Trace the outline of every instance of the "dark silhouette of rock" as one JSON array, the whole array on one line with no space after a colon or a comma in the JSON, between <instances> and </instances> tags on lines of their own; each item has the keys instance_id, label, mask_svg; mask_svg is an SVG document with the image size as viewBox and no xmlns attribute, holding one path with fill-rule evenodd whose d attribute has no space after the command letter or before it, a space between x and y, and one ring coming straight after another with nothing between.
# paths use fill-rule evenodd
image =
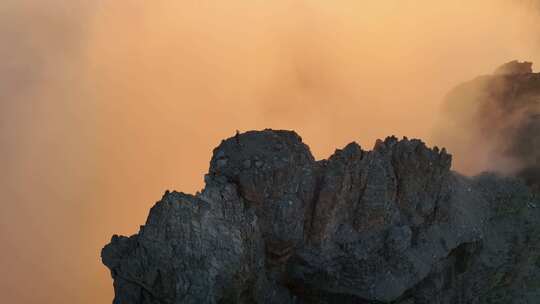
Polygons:
<instances>
[{"instance_id":1,"label":"dark silhouette of rock","mask_svg":"<svg viewBox=\"0 0 540 304\"><path fill-rule=\"evenodd\" d=\"M461 155L468 156L460 160L460 167L464 167L461 163L464 159L472 160L481 159L488 161L480 167L522 177L528 185L540 191L540 73L532 73L532 63L513 61L502 65L494 74L482 76L459 85L448 94L446 101L446 116L447 122L440 129L437 141L452 147L453 151ZM474 167L475 163L470 163L468 167Z\"/></svg>"},{"instance_id":2,"label":"dark silhouette of rock","mask_svg":"<svg viewBox=\"0 0 540 304\"><path fill-rule=\"evenodd\" d=\"M516 60L512 61L504 64L496 69L494 73L496 75L512 75L529 74L533 72L532 67L533 63L531 62L520 62Z\"/></svg>"},{"instance_id":3,"label":"dark silhouette of rock","mask_svg":"<svg viewBox=\"0 0 540 304\"><path fill-rule=\"evenodd\" d=\"M469 178L450 171L451 157L444 149L429 149L419 140L389 138L377 142L373 151L364 151L355 142L336 152L327 160L315 161L308 148L295 132L264 130L238 134L224 141L214 151L204 190L196 196L168 191L151 210L146 223L137 234L130 237L115 236L102 252L103 263L112 271L116 304L209 303L390 303L409 304L538 303L540 296L540 199L519 180L490 174Z\"/></svg>"}]
</instances>

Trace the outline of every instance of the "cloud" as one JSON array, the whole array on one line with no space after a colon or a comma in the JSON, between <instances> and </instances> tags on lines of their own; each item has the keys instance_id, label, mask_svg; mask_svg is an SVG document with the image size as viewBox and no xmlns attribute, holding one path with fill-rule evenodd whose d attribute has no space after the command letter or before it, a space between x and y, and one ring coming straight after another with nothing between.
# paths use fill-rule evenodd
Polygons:
<instances>
[{"instance_id":1,"label":"cloud","mask_svg":"<svg viewBox=\"0 0 540 304\"><path fill-rule=\"evenodd\" d=\"M202 185L202 174L206 171L212 148L236 130L261 129L266 127L296 129L318 157L325 157L335 149L355 139L368 149L377 138L392 134L428 138L437 119L442 97L455 84L490 70L499 63L520 57L540 62L536 19L510 1L338 1L138 1L3 0L0 6L0 132L3 174L0 183L5 202L0 213L1 240L10 246L0 265L9 275L1 280L7 302L44 303L92 303L110 301L112 289L109 275L98 259L99 250L112 233L132 234L144 220L148 208L167 187L192 192ZM35 287L33 293L27 293L27 285Z\"/></svg>"}]
</instances>

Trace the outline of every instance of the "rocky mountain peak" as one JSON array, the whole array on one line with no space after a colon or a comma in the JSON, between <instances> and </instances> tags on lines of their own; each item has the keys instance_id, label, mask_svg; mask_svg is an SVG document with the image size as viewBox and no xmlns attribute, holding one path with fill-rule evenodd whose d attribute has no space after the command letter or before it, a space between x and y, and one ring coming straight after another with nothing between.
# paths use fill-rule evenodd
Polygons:
<instances>
[{"instance_id":1,"label":"rocky mountain peak","mask_svg":"<svg viewBox=\"0 0 540 304\"><path fill-rule=\"evenodd\" d=\"M103 262L111 269L116 293L114 303L395 303L403 304L438 303L487 303L491 299L504 298L506 303L523 303L540 295L536 284L540 281L538 262L540 239L540 200L519 180L488 174L473 178L466 178L450 170L451 156L444 149L428 148L421 140L390 137L377 142L373 150L367 152L354 142L339 150L326 160L316 161L307 146L295 132L268 129L237 134L223 141L214 151L204 190L197 195L169 192L151 209L147 222L136 235L130 237L114 236L102 253Z\"/></svg>"}]
</instances>

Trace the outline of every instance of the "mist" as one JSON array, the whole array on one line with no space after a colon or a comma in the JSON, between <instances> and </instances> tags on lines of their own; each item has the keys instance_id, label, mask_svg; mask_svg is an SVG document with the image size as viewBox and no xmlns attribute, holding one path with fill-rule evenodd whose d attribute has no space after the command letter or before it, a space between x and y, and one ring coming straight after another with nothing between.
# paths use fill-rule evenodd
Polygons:
<instances>
[{"instance_id":1,"label":"mist","mask_svg":"<svg viewBox=\"0 0 540 304\"><path fill-rule=\"evenodd\" d=\"M111 276L99 260L99 251L113 233L133 234L146 217L147 211L166 189L193 192L201 188L213 148L236 131L269 128L296 130L319 159L354 140L369 150L377 138L393 135L423 138L431 145L443 145L431 136L441 112L443 96L458 83L492 71L497 65L518 58L540 63L539 21L531 1L338 1L250 1L121 1L3 0L0 6L0 146L2 151L0 189L4 195L0 213L0 239L4 245L0 265L6 274L0 280L4 302L39 303L104 303L112 300ZM454 159L467 158L454 152Z\"/></svg>"},{"instance_id":2,"label":"mist","mask_svg":"<svg viewBox=\"0 0 540 304\"><path fill-rule=\"evenodd\" d=\"M458 85L446 96L440 121L436 127L435 136L436 140L444 143L461 157L455 161L456 167L463 168L461 172L472 175L486 170L495 171L503 174L521 177L529 186L540 189L540 157L539 153L540 115L540 73L533 73L532 62L511 61L498 68L492 73L484 75Z\"/></svg>"}]
</instances>

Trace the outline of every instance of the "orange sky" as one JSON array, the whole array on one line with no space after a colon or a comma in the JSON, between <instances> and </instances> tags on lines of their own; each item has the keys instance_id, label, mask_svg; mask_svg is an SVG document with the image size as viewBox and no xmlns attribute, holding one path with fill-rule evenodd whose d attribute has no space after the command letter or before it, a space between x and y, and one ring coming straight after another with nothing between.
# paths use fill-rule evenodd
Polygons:
<instances>
[{"instance_id":1,"label":"orange sky","mask_svg":"<svg viewBox=\"0 0 540 304\"><path fill-rule=\"evenodd\" d=\"M3 196L0 212L1 270L0 287L5 303L109 303L112 298L112 282L107 269L100 264L99 251L113 233L132 234L143 224L149 208L169 188L192 193L202 187L202 176L207 169L213 147L236 130L271 128L296 129L318 158L327 157L334 149L354 140L369 150L376 138L393 134L430 140L444 94L457 83L491 71L501 63L514 59L540 61L539 22L526 2L503 0L443 1L412 0L322 1L197 1L3 0L0 6L0 84L0 164L0 190Z\"/></svg>"}]
</instances>

